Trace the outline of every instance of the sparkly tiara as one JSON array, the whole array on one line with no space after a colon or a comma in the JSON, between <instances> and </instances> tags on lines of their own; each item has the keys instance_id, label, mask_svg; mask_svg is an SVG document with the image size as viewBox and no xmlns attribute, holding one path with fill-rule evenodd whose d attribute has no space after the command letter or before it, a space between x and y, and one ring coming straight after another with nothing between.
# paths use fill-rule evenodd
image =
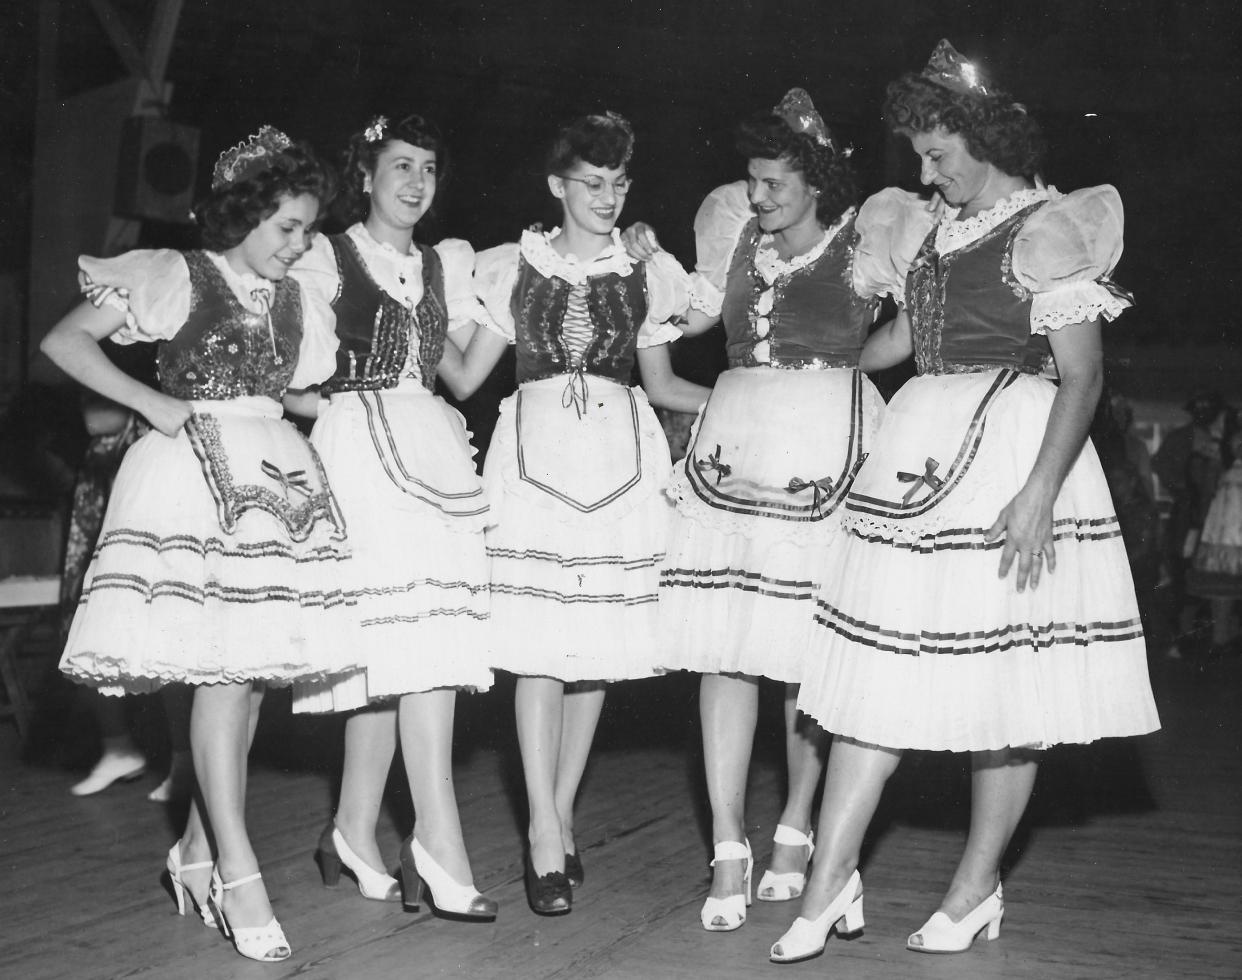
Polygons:
<instances>
[{"instance_id":1,"label":"sparkly tiara","mask_svg":"<svg viewBox=\"0 0 1242 980\"><path fill-rule=\"evenodd\" d=\"M937 45L921 74L922 77L950 90L963 94L979 96L991 96L997 94L995 89L972 62L965 59L946 39L942 39Z\"/></svg>"},{"instance_id":2,"label":"sparkly tiara","mask_svg":"<svg viewBox=\"0 0 1242 980\"><path fill-rule=\"evenodd\" d=\"M236 183L266 168L269 164L269 158L290 146L292 142L284 133L266 124L257 132L244 141L222 152L213 169L211 186L213 191Z\"/></svg>"},{"instance_id":3,"label":"sparkly tiara","mask_svg":"<svg viewBox=\"0 0 1242 980\"><path fill-rule=\"evenodd\" d=\"M820 146L825 147L835 153L839 152L829 130L816 110L808 93L803 88L794 88L789 90L773 109L773 113L781 118L790 129L797 133L809 136Z\"/></svg>"}]
</instances>

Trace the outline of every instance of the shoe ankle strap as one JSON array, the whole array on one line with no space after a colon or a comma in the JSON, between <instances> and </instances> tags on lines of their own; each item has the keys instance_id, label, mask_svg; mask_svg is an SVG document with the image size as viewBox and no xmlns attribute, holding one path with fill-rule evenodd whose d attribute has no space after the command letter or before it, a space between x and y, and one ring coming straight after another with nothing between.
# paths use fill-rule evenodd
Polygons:
<instances>
[{"instance_id":1,"label":"shoe ankle strap","mask_svg":"<svg viewBox=\"0 0 1242 980\"><path fill-rule=\"evenodd\" d=\"M774 843L790 846L805 846L813 850L814 831L805 834L791 826L778 823L773 836Z\"/></svg>"},{"instance_id":2,"label":"shoe ankle strap","mask_svg":"<svg viewBox=\"0 0 1242 980\"><path fill-rule=\"evenodd\" d=\"M714 867L716 862L724 860L746 860L751 858L751 849L748 841L722 841L715 844L713 859L710 865Z\"/></svg>"},{"instance_id":3,"label":"shoe ankle strap","mask_svg":"<svg viewBox=\"0 0 1242 980\"><path fill-rule=\"evenodd\" d=\"M239 878L227 883L221 882L221 889L225 891L259 880L262 876L261 872L255 872L255 873Z\"/></svg>"}]
</instances>

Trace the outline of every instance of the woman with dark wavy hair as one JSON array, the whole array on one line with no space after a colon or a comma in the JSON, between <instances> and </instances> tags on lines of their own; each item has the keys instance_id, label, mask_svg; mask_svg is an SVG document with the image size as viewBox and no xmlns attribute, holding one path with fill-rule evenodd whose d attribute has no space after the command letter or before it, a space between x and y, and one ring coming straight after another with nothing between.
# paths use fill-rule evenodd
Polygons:
<instances>
[{"instance_id":1,"label":"woman with dark wavy hair","mask_svg":"<svg viewBox=\"0 0 1242 980\"><path fill-rule=\"evenodd\" d=\"M282 415L280 399L287 386L303 387L331 372L333 341L326 317L285 274L306 250L331 182L311 152L268 126L221 156L213 171L211 191L196 210L205 251L135 251L112 259L80 258L83 303L57 324L41 344L45 354L80 383L144 416L153 428L125 454L61 663L63 672L106 693L148 691L178 680L195 686L189 738L200 792L182 837L168 853L167 870L181 915L188 897L207 925L218 927L242 955L261 961L285 960L291 950L270 905L245 825L246 758L264 687L345 670L344 596L337 582L346 559L344 522L315 450ZM111 364L98 345L105 338L158 343L159 390L136 381Z\"/></svg>"},{"instance_id":2,"label":"woman with dark wavy hair","mask_svg":"<svg viewBox=\"0 0 1242 980\"><path fill-rule=\"evenodd\" d=\"M784 685L788 792L774 835L771 864L757 887L760 901L788 901L801 895L813 847L812 806L827 745L822 729L796 712L795 702L823 558L838 537L840 505L872 441L884 407L879 394L858 368L859 353L879 308L880 289L895 250L914 251L919 211L898 198L878 197L855 209L856 187L846 150L831 135L804 90L794 89L771 111L747 120L737 130L736 149L747 160L748 180L720 187L706 198L695 219L698 273L686 333L697 332L723 320L729 360L695 426L686 458L676 469L670 490L678 511L661 577L660 608L664 667L701 671L700 705L707 784L713 823L713 882L700 916L705 930L728 931L742 926L751 897L752 854L745 832L745 795L762 677ZM628 238L637 249L645 235L632 228Z\"/></svg>"},{"instance_id":3,"label":"woman with dark wavy hair","mask_svg":"<svg viewBox=\"0 0 1242 980\"><path fill-rule=\"evenodd\" d=\"M387 872L375 837L382 796L399 742L417 825L401 848L405 906L417 910L424 881L438 912L471 919L493 920L498 906L475 890L454 794L451 752L457 691L489 689L493 680L487 657L488 571L483 532L489 514L464 418L433 391L446 339L464 346L482 312L473 292L474 251L464 240L445 239L433 248L413 242L414 229L432 207L444 177L444 143L435 125L416 114L392 121L381 115L351 137L343 168L346 202L355 223L340 235L321 236L291 274L333 309L339 346L332 376L316 391L286 399L291 409L317 418L311 438L323 457L349 526L358 630L351 640L366 673L296 687L294 711L346 711L344 766L338 808L322 834L317 855L326 885L336 884L343 865L369 900L401 900L403 891Z\"/></svg>"},{"instance_id":4,"label":"woman with dark wavy hair","mask_svg":"<svg viewBox=\"0 0 1242 980\"><path fill-rule=\"evenodd\" d=\"M798 706L834 736L818 827L818 851L799 917L771 950L774 962L793 962L822 953L829 932L862 928L861 843L885 784L906 748L972 753L972 808L965 850L938 911L906 941L910 950L932 953L964 952L979 932L996 939L1003 915L1000 863L1032 791L1040 750L1049 745L1150 732L1159 725L1147 675L1144 639L1123 541L1098 457L1086 437L1101 387L1101 319L1117 317L1131 302L1108 278L1122 251L1122 209L1116 191L1107 185L1063 195L1037 180L1041 140L1026 109L993 87L944 41L924 71L890 84L884 112L892 129L908 138L921 163L921 180L935 190L938 216L904 277L904 310L872 335L860 361L865 370L883 368L915 355L918 374L898 392L845 501L845 540L830 558L836 574L826 574Z\"/></svg>"},{"instance_id":5,"label":"woman with dark wavy hair","mask_svg":"<svg viewBox=\"0 0 1242 980\"><path fill-rule=\"evenodd\" d=\"M673 374L667 345L681 335L672 322L688 305L688 276L668 254L646 263L629 259L615 227L632 184L628 169L635 138L628 121L612 112L579 117L558 129L544 162L548 190L561 207L562 225L550 231L526 230L519 241L481 252L475 282L491 319L475 335L450 384L459 395L476 388L510 343L516 346L518 392L503 402L483 475L498 523L487 532L491 564L493 665L517 674L515 713L529 808L526 890L531 909L542 916L568 914L584 872L574 834L575 801L605 696L605 682L655 675L657 576L666 541L669 448L651 405L693 412L709 392ZM644 386L630 386L636 365Z\"/></svg>"}]
</instances>

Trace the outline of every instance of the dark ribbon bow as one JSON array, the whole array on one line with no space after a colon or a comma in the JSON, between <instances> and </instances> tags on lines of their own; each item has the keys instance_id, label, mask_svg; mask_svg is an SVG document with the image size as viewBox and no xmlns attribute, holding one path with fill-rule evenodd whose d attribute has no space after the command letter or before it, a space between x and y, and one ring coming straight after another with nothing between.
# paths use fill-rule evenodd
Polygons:
<instances>
[{"instance_id":1,"label":"dark ribbon bow","mask_svg":"<svg viewBox=\"0 0 1242 980\"><path fill-rule=\"evenodd\" d=\"M938 491L944 486L944 480L934 474L939 465L938 461L928 456L925 462L925 470L923 474L918 474L901 471L897 472L897 479L904 483L913 483L903 498L903 504L908 504L921 486L925 485L930 488L933 492Z\"/></svg>"},{"instance_id":2,"label":"dark ribbon bow","mask_svg":"<svg viewBox=\"0 0 1242 980\"><path fill-rule=\"evenodd\" d=\"M834 488L833 481L827 477L808 482L798 477L792 477L785 490L790 493L797 493L813 487L812 511L818 514L826 497L832 494Z\"/></svg>"},{"instance_id":3,"label":"dark ribbon bow","mask_svg":"<svg viewBox=\"0 0 1242 980\"><path fill-rule=\"evenodd\" d=\"M694 462L700 472L716 472L716 483L718 486L722 478L730 475L732 469L731 465L721 462L722 447L718 443L714 454L709 454L706 459L699 459Z\"/></svg>"},{"instance_id":4,"label":"dark ribbon bow","mask_svg":"<svg viewBox=\"0 0 1242 980\"><path fill-rule=\"evenodd\" d=\"M264 474L281 486L288 501L291 490L295 491L306 497L312 496L312 489L305 470L296 470L286 473L272 463L266 460L261 460L261 469Z\"/></svg>"},{"instance_id":5,"label":"dark ribbon bow","mask_svg":"<svg viewBox=\"0 0 1242 980\"><path fill-rule=\"evenodd\" d=\"M581 419L587 409L587 401L589 397L589 389L585 377L584 366L580 364L572 370L562 398L562 406L566 408L573 407L577 413L577 417Z\"/></svg>"}]
</instances>

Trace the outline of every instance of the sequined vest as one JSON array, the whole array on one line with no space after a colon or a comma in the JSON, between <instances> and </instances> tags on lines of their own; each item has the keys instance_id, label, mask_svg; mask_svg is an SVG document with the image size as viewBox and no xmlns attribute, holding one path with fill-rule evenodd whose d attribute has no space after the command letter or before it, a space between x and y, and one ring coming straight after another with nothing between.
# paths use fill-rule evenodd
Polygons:
<instances>
[{"instance_id":1,"label":"sequined vest","mask_svg":"<svg viewBox=\"0 0 1242 980\"><path fill-rule=\"evenodd\" d=\"M188 400L225 400L245 396L264 396L280 400L295 369L302 336L302 303L299 285L288 277L275 283L267 313L252 313L244 307L212 260L203 251L184 252L190 280L191 302L186 322L172 338L160 344L156 360L161 389L173 397Z\"/></svg>"},{"instance_id":2,"label":"sequined vest","mask_svg":"<svg viewBox=\"0 0 1242 980\"><path fill-rule=\"evenodd\" d=\"M762 234L757 220L752 218L743 231L728 272L722 314L726 335L726 349L731 367L765 364L781 367L856 367L878 304L857 296L852 284L852 266L857 236L853 218L839 231L818 258L788 275L780 275L773 284L774 295L770 312L761 315L757 306L766 284L754 265ZM755 346L765 341L769 344L770 359L756 359Z\"/></svg>"},{"instance_id":3,"label":"sequined vest","mask_svg":"<svg viewBox=\"0 0 1242 980\"><path fill-rule=\"evenodd\" d=\"M339 287L332 304L337 320L336 331L339 342L336 369L321 390L326 394L354 390L376 390L396 387L407 360L412 336L417 338L421 382L429 391L434 389L436 369L443 355L448 320L441 261L434 249L421 245L423 293L413 312L382 289L372 277L354 243L347 234L331 236L337 263Z\"/></svg>"},{"instance_id":4,"label":"sequined vest","mask_svg":"<svg viewBox=\"0 0 1242 980\"><path fill-rule=\"evenodd\" d=\"M646 276L644 266L638 262L627 276L612 273L588 278L588 312L594 329L590 343L577 364L573 360L561 334L572 286L562 278L545 276L523 258L519 258L518 275L511 301L516 337L516 376L518 384L579 370L629 385L634 365L638 331L647 316Z\"/></svg>"},{"instance_id":5,"label":"sequined vest","mask_svg":"<svg viewBox=\"0 0 1242 980\"><path fill-rule=\"evenodd\" d=\"M1009 368L1026 373L1039 373L1051 357L1047 337L1030 333L1032 295L1012 274L1012 245L1027 218L1045 203L1040 201L1018 212L975 241L942 256L936 249L934 228L924 241L907 276L906 299L912 323L916 364L919 374L943 374Z\"/></svg>"}]
</instances>

